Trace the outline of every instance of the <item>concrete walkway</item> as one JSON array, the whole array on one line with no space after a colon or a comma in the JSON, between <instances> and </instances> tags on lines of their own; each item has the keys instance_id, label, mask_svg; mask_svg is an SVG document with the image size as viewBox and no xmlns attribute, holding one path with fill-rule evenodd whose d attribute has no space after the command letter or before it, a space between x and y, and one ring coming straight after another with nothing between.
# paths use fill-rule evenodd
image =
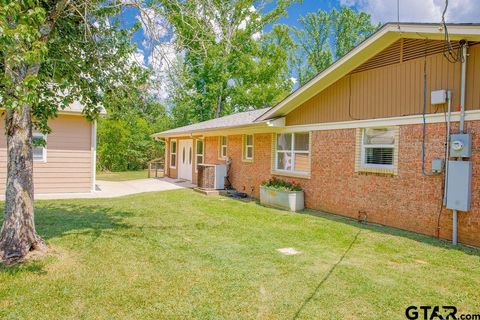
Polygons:
<instances>
[{"instance_id":1,"label":"concrete walkway","mask_svg":"<svg viewBox=\"0 0 480 320\"><path fill-rule=\"evenodd\" d=\"M39 194L35 195L35 199L62 199L85 198L107 198L118 197L137 193L161 191L171 190L196 187L189 182L176 179L166 178L153 178L151 179L146 179L123 181L118 182L97 180L96 187L97 185L96 191L91 193L70 193L48 194Z\"/></svg>"}]
</instances>

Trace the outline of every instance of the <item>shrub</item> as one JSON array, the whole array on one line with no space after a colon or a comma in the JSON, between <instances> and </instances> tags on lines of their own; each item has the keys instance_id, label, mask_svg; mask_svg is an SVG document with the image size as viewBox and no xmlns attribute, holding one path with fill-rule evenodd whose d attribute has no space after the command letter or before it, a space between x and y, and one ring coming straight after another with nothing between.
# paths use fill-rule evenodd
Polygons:
<instances>
[{"instance_id":1,"label":"shrub","mask_svg":"<svg viewBox=\"0 0 480 320\"><path fill-rule=\"evenodd\" d=\"M302 191L302 190L301 186L297 183L295 182L291 182L273 177L273 178L263 182L262 186L272 189L283 191Z\"/></svg>"}]
</instances>

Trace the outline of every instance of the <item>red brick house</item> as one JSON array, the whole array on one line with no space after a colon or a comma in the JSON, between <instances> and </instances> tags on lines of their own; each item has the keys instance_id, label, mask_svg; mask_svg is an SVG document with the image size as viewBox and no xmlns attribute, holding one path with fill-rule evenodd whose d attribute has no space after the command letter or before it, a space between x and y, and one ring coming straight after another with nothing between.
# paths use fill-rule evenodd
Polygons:
<instances>
[{"instance_id":1,"label":"red brick house","mask_svg":"<svg viewBox=\"0 0 480 320\"><path fill-rule=\"evenodd\" d=\"M451 51L447 50L444 30L435 24L387 24L327 69L272 108L244 112L159 133L154 136L166 142L166 158L165 175L197 182L197 164L224 163L227 157L232 160L229 179L236 190L258 197L261 182L274 176L297 182L304 188L306 207L357 218L360 214L365 215L369 221L429 235L450 239L452 232L452 212L443 205L446 167L433 160L453 161L462 159L472 164L470 208L467 212L458 211L458 240L463 243L480 246L480 41L480 25L463 24L449 25L448 31L451 42ZM461 130L460 123L464 123L463 132L470 134L472 145L472 154L465 158L451 158L446 150L451 147L448 136ZM450 123L450 133L446 132Z\"/></svg>"}]
</instances>

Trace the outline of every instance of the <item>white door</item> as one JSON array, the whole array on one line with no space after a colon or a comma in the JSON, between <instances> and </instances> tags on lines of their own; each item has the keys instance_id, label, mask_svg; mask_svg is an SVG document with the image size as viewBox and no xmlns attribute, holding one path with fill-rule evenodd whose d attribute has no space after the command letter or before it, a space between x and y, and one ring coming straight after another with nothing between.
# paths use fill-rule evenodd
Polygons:
<instances>
[{"instance_id":1,"label":"white door","mask_svg":"<svg viewBox=\"0 0 480 320\"><path fill-rule=\"evenodd\" d=\"M178 170L178 178L187 180L192 181L192 170L193 148L193 140L180 140L179 143L178 155L179 159Z\"/></svg>"}]
</instances>

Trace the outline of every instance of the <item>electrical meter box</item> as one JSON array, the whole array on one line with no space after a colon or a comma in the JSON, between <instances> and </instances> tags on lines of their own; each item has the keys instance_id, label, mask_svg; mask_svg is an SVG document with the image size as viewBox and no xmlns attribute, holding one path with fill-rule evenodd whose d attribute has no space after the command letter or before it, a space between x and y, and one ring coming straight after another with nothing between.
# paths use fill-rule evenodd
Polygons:
<instances>
[{"instance_id":1,"label":"electrical meter box","mask_svg":"<svg viewBox=\"0 0 480 320\"><path fill-rule=\"evenodd\" d=\"M450 160L448 163L447 197L446 208L462 211L469 211L470 209L471 187L472 165L471 161L456 161Z\"/></svg>"},{"instance_id":2,"label":"electrical meter box","mask_svg":"<svg viewBox=\"0 0 480 320\"><path fill-rule=\"evenodd\" d=\"M447 97L447 91L445 90L434 90L436 91L431 91L431 104L442 104L446 103Z\"/></svg>"},{"instance_id":3,"label":"electrical meter box","mask_svg":"<svg viewBox=\"0 0 480 320\"><path fill-rule=\"evenodd\" d=\"M465 133L467 134L453 134L451 135L450 144L450 157L471 157L471 134Z\"/></svg>"}]
</instances>

